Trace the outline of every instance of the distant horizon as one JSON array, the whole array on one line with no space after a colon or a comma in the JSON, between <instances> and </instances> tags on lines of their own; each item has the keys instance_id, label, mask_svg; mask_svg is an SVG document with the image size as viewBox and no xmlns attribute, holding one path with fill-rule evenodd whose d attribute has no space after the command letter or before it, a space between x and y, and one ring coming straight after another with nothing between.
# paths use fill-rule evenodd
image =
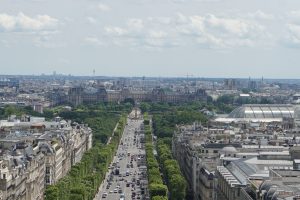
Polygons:
<instances>
[{"instance_id":1,"label":"distant horizon","mask_svg":"<svg viewBox=\"0 0 300 200\"><path fill-rule=\"evenodd\" d=\"M287 78L283 77L281 78L271 77L224 77L202 76L154 76L150 76L144 75L136 76L138 75L131 76L119 75L121 76L111 75L91 75L63 74L57 73L56 75L50 74L0 74L0 77L19 76L28 76L28 77L32 76L37 77L41 76L56 77L54 76L61 77L80 77L99 78L146 78L144 79L151 78L158 79L163 78L170 79L174 78L185 79L235 79L248 80L249 78L252 80L263 80L274 80L300 80L300 78Z\"/></svg>"},{"instance_id":2,"label":"distant horizon","mask_svg":"<svg viewBox=\"0 0 300 200\"><path fill-rule=\"evenodd\" d=\"M116 77L123 76L174 77L184 77L188 74L197 77L223 77L227 78L238 77L245 78L252 77L259 78L263 76L276 79L300 79L300 0L280 0L272 1L250 0L132 0L125 1L111 0L80 0L74 1L70 0L58 1L34 0L20 1L2 0L0 10L0 65L1 73L8 74L51 74L54 70L59 73L92 76L94 68L97 75L112 76Z\"/></svg>"}]
</instances>

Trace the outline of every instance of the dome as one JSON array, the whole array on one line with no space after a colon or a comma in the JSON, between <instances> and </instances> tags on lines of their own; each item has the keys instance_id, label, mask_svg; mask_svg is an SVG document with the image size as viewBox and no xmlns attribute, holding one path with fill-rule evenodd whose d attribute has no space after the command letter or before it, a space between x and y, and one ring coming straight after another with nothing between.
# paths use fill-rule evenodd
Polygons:
<instances>
[{"instance_id":1,"label":"dome","mask_svg":"<svg viewBox=\"0 0 300 200\"><path fill-rule=\"evenodd\" d=\"M224 147L221 151L221 153L226 154L238 153L237 152L237 151L235 147L231 146L228 146Z\"/></svg>"}]
</instances>

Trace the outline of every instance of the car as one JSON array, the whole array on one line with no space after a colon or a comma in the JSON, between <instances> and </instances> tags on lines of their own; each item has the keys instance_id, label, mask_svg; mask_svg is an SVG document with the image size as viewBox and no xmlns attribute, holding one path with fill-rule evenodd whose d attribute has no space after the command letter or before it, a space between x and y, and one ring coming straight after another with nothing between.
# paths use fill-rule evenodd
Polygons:
<instances>
[{"instance_id":1,"label":"car","mask_svg":"<svg viewBox=\"0 0 300 200\"><path fill-rule=\"evenodd\" d=\"M119 188L118 193L122 194L121 193L123 192L121 188Z\"/></svg>"},{"instance_id":2,"label":"car","mask_svg":"<svg viewBox=\"0 0 300 200\"><path fill-rule=\"evenodd\" d=\"M116 193L119 191L116 189L115 188L113 192Z\"/></svg>"},{"instance_id":3,"label":"car","mask_svg":"<svg viewBox=\"0 0 300 200\"><path fill-rule=\"evenodd\" d=\"M125 194L123 192L120 196L120 199L118 200L125 200Z\"/></svg>"},{"instance_id":4,"label":"car","mask_svg":"<svg viewBox=\"0 0 300 200\"><path fill-rule=\"evenodd\" d=\"M102 198L106 198L108 194L109 193L105 192L102 194Z\"/></svg>"},{"instance_id":5,"label":"car","mask_svg":"<svg viewBox=\"0 0 300 200\"><path fill-rule=\"evenodd\" d=\"M107 184L106 189L109 189L111 187L108 185Z\"/></svg>"},{"instance_id":6,"label":"car","mask_svg":"<svg viewBox=\"0 0 300 200\"><path fill-rule=\"evenodd\" d=\"M112 189L110 192L109 190L109 193L113 193Z\"/></svg>"}]
</instances>

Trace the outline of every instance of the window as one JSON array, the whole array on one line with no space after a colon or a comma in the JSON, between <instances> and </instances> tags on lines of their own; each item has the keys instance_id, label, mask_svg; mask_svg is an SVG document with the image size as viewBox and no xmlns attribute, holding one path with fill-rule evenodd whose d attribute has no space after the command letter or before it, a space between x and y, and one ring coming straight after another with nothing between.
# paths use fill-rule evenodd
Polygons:
<instances>
[{"instance_id":1,"label":"window","mask_svg":"<svg viewBox=\"0 0 300 200\"><path fill-rule=\"evenodd\" d=\"M3 179L6 179L6 174L3 174Z\"/></svg>"},{"instance_id":2,"label":"window","mask_svg":"<svg viewBox=\"0 0 300 200\"><path fill-rule=\"evenodd\" d=\"M240 194L240 189L238 189L237 193L238 197L242 194Z\"/></svg>"},{"instance_id":3,"label":"window","mask_svg":"<svg viewBox=\"0 0 300 200\"><path fill-rule=\"evenodd\" d=\"M46 174L50 174L50 167L46 167Z\"/></svg>"},{"instance_id":4,"label":"window","mask_svg":"<svg viewBox=\"0 0 300 200\"><path fill-rule=\"evenodd\" d=\"M218 150L213 150L213 153L218 153Z\"/></svg>"},{"instance_id":5,"label":"window","mask_svg":"<svg viewBox=\"0 0 300 200\"><path fill-rule=\"evenodd\" d=\"M50 184L50 180L49 176L44 177L46 178L46 183L49 184Z\"/></svg>"},{"instance_id":6,"label":"window","mask_svg":"<svg viewBox=\"0 0 300 200\"><path fill-rule=\"evenodd\" d=\"M206 150L206 153L208 153L208 150Z\"/></svg>"}]
</instances>

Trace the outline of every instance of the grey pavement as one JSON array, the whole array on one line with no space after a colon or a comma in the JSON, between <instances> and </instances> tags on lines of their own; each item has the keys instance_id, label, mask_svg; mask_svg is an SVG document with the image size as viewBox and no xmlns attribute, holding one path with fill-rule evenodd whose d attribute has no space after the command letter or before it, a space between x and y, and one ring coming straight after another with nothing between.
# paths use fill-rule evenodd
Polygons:
<instances>
[{"instance_id":1,"label":"grey pavement","mask_svg":"<svg viewBox=\"0 0 300 200\"><path fill-rule=\"evenodd\" d=\"M147 194L147 182L145 162L145 154L144 145L140 143L142 135L141 127L143 130L143 120L139 112L136 115L133 111L129 116L118 149L108 170L104 181L100 186L99 191L93 200L107 199L108 200L125 200L146 199L146 195L144 194L144 190ZM116 175L117 168L119 171L119 175ZM137 116L137 120L133 118Z\"/></svg>"}]
</instances>

